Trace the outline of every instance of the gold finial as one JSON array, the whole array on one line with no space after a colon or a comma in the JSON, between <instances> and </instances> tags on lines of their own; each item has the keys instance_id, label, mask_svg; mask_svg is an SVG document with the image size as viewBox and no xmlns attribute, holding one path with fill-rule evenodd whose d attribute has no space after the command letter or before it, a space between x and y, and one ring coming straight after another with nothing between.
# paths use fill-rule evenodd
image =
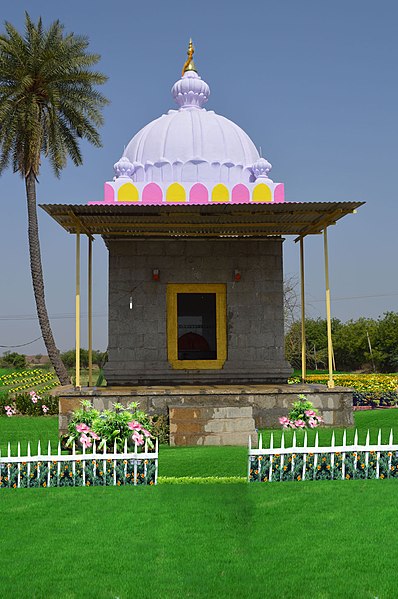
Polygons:
<instances>
[{"instance_id":1,"label":"gold finial","mask_svg":"<svg viewBox=\"0 0 398 599\"><path fill-rule=\"evenodd\" d=\"M182 70L182 77L186 71L193 71L197 72L196 69L193 59L193 55L195 50L193 44L192 39L190 39L187 53L188 57L188 58L185 63Z\"/></svg>"}]
</instances>

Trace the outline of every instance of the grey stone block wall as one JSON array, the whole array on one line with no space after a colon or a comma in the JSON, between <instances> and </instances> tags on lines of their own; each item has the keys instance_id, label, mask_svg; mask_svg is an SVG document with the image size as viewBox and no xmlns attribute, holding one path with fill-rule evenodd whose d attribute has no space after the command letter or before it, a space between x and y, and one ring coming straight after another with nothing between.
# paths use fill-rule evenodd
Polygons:
<instances>
[{"instance_id":1,"label":"grey stone block wall","mask_svg":"<svg viewBox=\"0 0 398 599\"><path fill-rule=\"evenodd\" d=\"M109 385L141 384L146 385L156 384L277 383L286 382L291 370L284 357L282 238L269 238L258 240L237 239L233 240L108 240L109 258L109 361L104 372ZM222 370L174 370L167 360L166 309L166 288L170 283L193 284L226 283L227 295L227 359ZM152 281L152 269L160 269L160 281ZM241 281L233 282L234 269L241 271ZM130 296L133 306L130 311Z\"/></svg>"},{"instance_id":2,"label":"grey stone block wall","mask_svg":"<svg viewBox=\"0 0 398 599\"><path fill-rule=\"evenodd\" d=\"M287 415L299 394L305 394L323 418L326 426L349 427L353 425L352 390L344 387L337 387L330 389L323 385L296 384L292 385L285 384L276 386L269 385L247 386L210 386L198 387L188 386L162 387L88 388L77 390L72 388L63 390L59 397L59 425L60 433L66 432L72 411L78 409L82 399L90 399L97 410L110 409L115 401L127 405L133 401L138 403L140 409L151 415L160 414L167 416L171 407L211 408L218 407L227 408L226 418L235 418L234 408L241 409L248 406L252 412L256 427L260 429L270 427L280 428L279 417Z\"/></svg>"}]
</instances>

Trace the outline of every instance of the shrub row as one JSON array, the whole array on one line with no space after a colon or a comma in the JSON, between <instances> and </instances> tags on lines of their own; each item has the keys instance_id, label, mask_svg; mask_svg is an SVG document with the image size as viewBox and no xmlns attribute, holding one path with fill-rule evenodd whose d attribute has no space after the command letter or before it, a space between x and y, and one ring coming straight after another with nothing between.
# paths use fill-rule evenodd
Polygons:
<instances>
[{"instance_id":1,"label":"shrub row","mask_svg":"<svg viewBox=\"0 0 398 599\"><path fill-rule=\"evenodd\" d=\"M43 410L42 406L44 405L48 408L47 415L58 415L59 411L58 401L58 397L47 394L40 395L40 399L38 399L37 403L33 403L30 394L27 392L17 394L12 396L8 391L0 391L0 415L5 415L5 405L12 405L18 414L21 415L38 416L43 415Z\"/></svg>"},{"instance_id":2,"label":"shrub row","mask_svg":"<svg viewBox=\"0 0 398 599\"><path fill-rule=\"evenodd\" d=\"M394 391L363 392L355 391L353 393L353 406L368 406L373 408L384 407L398 407L398 392Z\"/></svg>"}]
</instances>

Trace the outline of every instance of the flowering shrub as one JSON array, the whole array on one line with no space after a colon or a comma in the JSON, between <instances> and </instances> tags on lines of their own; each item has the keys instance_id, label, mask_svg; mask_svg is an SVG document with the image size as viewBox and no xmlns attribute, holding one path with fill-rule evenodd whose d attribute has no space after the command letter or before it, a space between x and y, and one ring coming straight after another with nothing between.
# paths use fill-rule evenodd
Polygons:
<instances>
[{"instance_id":1,"label":"flowering shrub","mask_svg":"<svg viewBox=\"0 0 398 599\"><path fill-rule=\"evenodd\" d=\"M360 392L379 392L396 391L398 387L398 375L380 374L334 374L333 377L336 385L339 385L352 388ZM307 382L317 384L327 384L329 376L328 374L311 374L306 377ZM300 383L301 379L298 377L291 377L288 382L292 384Z\"/></svg>"},{"instance_id":2,"label":"flowering shrub","mask_svg":"<svg viewBox=\"0 0 398 599\"><path fill-rule=\"evenodd\" d=\"M30 391L32 392L19 394L12 400L8 396L8 403L3 406L6 414L9 417L16 415L16 414L36 416L49 414L50 415L58 414L58 397L42 396L35 391Z\"/></svg>"},{"instance_id":3,"label":"flowering shrub","mask_svg":"<svg viewBox=\"0 0 398 599\"><path fill-rule=\"evenodd\" d=\"M398 406L398 376L385 374L334 374L335 384L354 389L353 398L353 406L368 406L373 408ZM307 382L314 384L327 384L328 378L328 374L312 374L307 376ZM300 377L291 377L288 382L291 384L296 384L301 382Z\"/></svg>"},{"instance_id":4,"label":"flowering shrub","mask_svg":"<svg viewBox=\"0 0 398 599\"><path fill-rule=\"evenodd\" d=\"M146 441L149 447L153 448L152 433L151 435L152 426L148 417L144 412L137 409L137 402L130 403L127 408L119 403L113 404L113 410L105 410L101 412L93 408L91 402L83 399L81 408L73 412L72 418L68 426L69 435L65 445L69 447L74 441L86 449L92 447L94 441L100 441L96 447L100 450L106 447L112 451L116 442L117 451L123 451L126 439L128 446L134 445L143 446Z\"/></svg>"},{"instance_id":5,"label":"flowering shrub","mask_svg":"<svg viewBox=\"0 0 398 599\"><path fill-rule=\"evenodd\" d=\"M302 394L300 394L297 401L293 403L293 406L289 413L288 417L280 417L279 421L283 428L303 429L304 428L316 428L324 421L318 414L317 410L314 410L311 402Z\"/></svg>"}]
</instances>

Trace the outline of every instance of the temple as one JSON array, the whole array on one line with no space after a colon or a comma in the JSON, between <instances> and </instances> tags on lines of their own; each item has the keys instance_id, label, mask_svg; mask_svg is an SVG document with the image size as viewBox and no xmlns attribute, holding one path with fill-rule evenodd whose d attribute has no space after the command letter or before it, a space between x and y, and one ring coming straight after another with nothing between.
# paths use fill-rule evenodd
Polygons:
<instances>
[{"instance_id":1,"label":"temple","mask_svg":"<svg viewBox=\"0 0 398 599\"><path fill-rule=\"evenodd\" d=\"M133 395L144 386L148 397L160 386L174 390L161 409L184 402L193 395L192 386L200 386L204 395L218 392L233 405L237 402L246 405L235 388L228 397L224 386L243 386L242 395L255 384L266 395L266 386L286 385L291 369L284 356L283 259L283 236L293 235L300 244L302 291L302 313L304 317L304 238L311 234L324 234L327 314L330 327L330 301L327 260L327 227L359 207L362 202L331 202L325 203L285 202L284 184L270 179L271 163L261 156L249 136L232 121L205 108L210 95L210 87L198 74L193 59L194 48L191 41L181 77L172 87L172 95L177 107L149 123L128 142L123 154L115 164L113 180L104 183L104 200L81 205L47 205L41 206L67 231L77 236L77 310L76 327L77 349L80 345L80 235L86 235L89 240L89 260L93 235L101 235L109 251L109 344L105 375L111 395L117 396L128 387ZM329 393L333 388L331 334L329 330ZM266 407L263 401L256 423L271 421L275 417L261 416ZM77 355L76 388L81 396L78 359ZM305 380L305 353L303 349L303 384ZM156 402L145 407L156 411ZM200 404L206 406L206 400L201 397ZM91 286L89 280L89 316ZM305 331L303 327L303 345L305 349Z\"/></svg>"}]
</instances>

